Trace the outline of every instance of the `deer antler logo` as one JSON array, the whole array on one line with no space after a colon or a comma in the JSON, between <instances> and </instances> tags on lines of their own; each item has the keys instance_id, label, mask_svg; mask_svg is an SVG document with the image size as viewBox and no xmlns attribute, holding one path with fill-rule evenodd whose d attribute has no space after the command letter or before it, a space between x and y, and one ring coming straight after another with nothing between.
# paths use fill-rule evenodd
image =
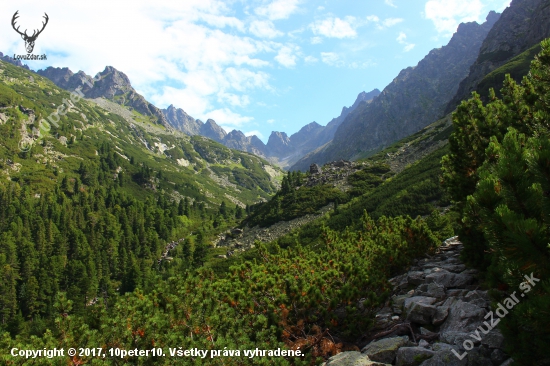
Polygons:
<instances>
[{"instance_id":1,"label":"deer antler logo","mask_svg":"<svg viewBox=\"0 0 550 366\"><path fill-rule=\"evenodd\" d=\"M25 46L28 54L32 53L34 48L35 42L39 34L43 31L47 24L49 19L48 15L45 12L45 22L44 22L41 30L36 29L31 36L27 35L27 29L23 33L19 31L19 25L16 29L16 20L19 16L17 10L12 19L12 26L16 32L20 34L22 38L25 42Z\"/></svg>"}]
</instances>

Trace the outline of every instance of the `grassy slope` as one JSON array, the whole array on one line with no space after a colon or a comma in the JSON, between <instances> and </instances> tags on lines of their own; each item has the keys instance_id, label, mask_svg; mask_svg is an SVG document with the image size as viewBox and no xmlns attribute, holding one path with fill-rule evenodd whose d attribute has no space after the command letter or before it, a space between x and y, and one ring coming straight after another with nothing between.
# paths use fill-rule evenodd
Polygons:
<instances>
[{"instance_id":1,"label":"grassy slope","mask_svg":"<svg viewBox=\"0 0 550 366\"><path fill-rule=\"evenodd\" d=\"M267 162L251 154L229 149L213 141L200 137L191 137L167 132L164 128L145 123L146 118L133 112L136 118L131 120L113 112L109 112L90 101L77 102L77 109L62 117L58 128L54 127L40 140L36 140L30 152L24 153L17 147L22 135L22 123L30 117L21 112L20 106L33 110L36 115L35 123L26 125L24 134L31 134L32 127L39 127L38 121L54 112L56 106L61 105L64 98L69 100L69 93L57 87L47 79L36 74L5 62L0 62L0 111L10 119L0 126L0 132L4 136L0 149L0 157L3 161L0 172L1 182L8 178L30 186L32 190L38 192L50 189L56 181L56 171L74 172L82 161L98 159L95 152L101 144L106 143L114 147L117 153L128 158L128 164L121 166L130 179L144 163L156 174L162 173L155 185L155 190L183 196L217 205L229 195L246 204L257 202L261 198L267 198L276 191L277 177L272 178L266 171ZM125 189L135 196L142 198L152 192L131 180ZM225 176L230 186L222 186L212 178L212 170L207 167L212 164L218 167L228 166L214 173ZM6 164L8 160L21 165L18 172ZM190 165L184 166L178 165L178 159L185 159ZM70 142L66 146L58 140L63 136ZM163 152L157 147L165 144L170 148ZM272 167L278 174L283 175L279 169ZM135 164L129 163L131 158Z\"/></svg>"}]
</instances>

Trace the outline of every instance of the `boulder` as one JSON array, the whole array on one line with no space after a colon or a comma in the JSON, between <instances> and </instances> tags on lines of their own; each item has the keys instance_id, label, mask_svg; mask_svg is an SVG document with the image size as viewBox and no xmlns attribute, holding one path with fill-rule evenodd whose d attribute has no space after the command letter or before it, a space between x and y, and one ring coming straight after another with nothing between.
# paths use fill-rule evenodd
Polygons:
<instances>
[{"instance_id":1,"label":"boulder","mask_svg":"<svg viewBox=\"0 0 550 366\"><path fill-rule=\"evenodd\" d=\"M312 175L321 174L322 172L322 170L319 165L314 163L310 165L310 172Z\"/></svg>"},{"instance_id":2,"label":"boulder","mask_svg":"<svg viewBox=\"0 0 550 366\"><path fill-rule=\"evenodd\" d=\"M496 329L492 329L489 333L482 336L481 343L489 348L494 349L496 348L501 349L503 348L504 338L504 337L500 331L500 330Z\"/></svg>"},{"instance_id":3,"label":"boulder","mask_svg":"<svg viewBox=\"0 0 550 366\"><path fill-rule=\"evenodd\" d=\"M441 326L440 330L442 333L447 331L464 332L470 332L476 329L484 319L486 312L486 310L477 306L476 305L459 300L450 306L447 318Z\"/></svg>"},{"instance_id":4,"label":"boulder","mask_svg":"<svg viewBox=\"0 0 550 366\"><path fill-rule=\"evenodd\" d=\"M422 363L421 366L465 366L469 363L467 357L465 357L461 360L453 354L453 349L460 354L456 348L444 343L435 343L432 347L433 351L435 352L434 356L427 360Z\"/></svg>"},{"instance_id":5,"label":"boulder","mask_svg":"<svg viewBox=\"0 0 550 366\"><path fill-rule=\"evenodd\" d=\"M432 324L435 325L439 325L443 323L446 319L448 315L449 311L449 307L447 306L439 306L436 308L436 312L434 315L432 319Z\"/></svg>"},{"instance_id":6,"label":"boulder","mask_svg":"<svg viewBox=\"0 0 550 366\"><path fill-rule=\"evenodd\" d=\"M436 353L432 351L422 347L403 347L398 350L396 358L396 366L415 366L419 365L426 360L432 357Z\"/></svg>"},{"instance_id":7,"label":"boulder","mask_svg":"<svg viewBox=\"0 0 550 366\"><path fill-rule=\"evenodd\" d=\"M470 284L474 281L474 277L472 275L463 273L458 274L450 272L446 270L438 268L434 272L427 275L425 279L428 284L434 282L447 288L462 288Z\"/></svg>"},{"instance_id":8,"label":"boulder","mask_svg":"<svg viewBox=\"0 0 550 366\"><path fill-rule=\"evenodd\" d=\"M424 283L424 276L425 276L424 272L418 271L412 271L414 272L409 272L407 276L407 282L410 284L415 285L419 285L423 283Z\"/></svg>"},{"instance_id":9,"label":"boulder","mask_svg":"<svg viewBox=\"0 0 550 366\"><path fill-rule=\"evenodd\" d=\"M407 314L407 320L415 323L424 325L427 324L431 324L434 316L436 314L437 308L432 305L428 305L421 303L413 303L413 305L408 309Z\"/></svg>"},{"instance_id":10,"label":"boulder","mask_svg":"<svg viewBox=\"0 0 550 366\"><path fill-rule=\"evenodd\" d=\"M390 366L392 365L377 362L370 360L368 356L356 351L351 351L349 352L343 352L336 355L328 359L326 363L323 364L326 366Z\"/></svg>"},{"instance_id":11,"label":"boulder","mask_svg":"<svg viewBox=\"0 0 550 366\"><path fill-rule=\"evenodd\" d=\"M396 357L397 352L399 348L405 346L409 341L408 336L404 336L400 337L395 337L382 339L371 343L364 347L361 351L362 353L367 355L371 360L380 362L389 363L393 363Z\"/></svg>"},{"instance_id":12,"label":"boulder","mask_svg":"<svg viewBox=\"0 0 550 366\"><path fill-rule=\"evenodd\" d=\"M472 332L449 331L440 333L440 340L450 345L456 345L457 349L464 350L464 346L463 345L466 340L470 341L476 346L480 345L480 341L475 339L471 337Z\"/></svg>"},{"instance_id":13,"label":"boulder","mask_svg":"<svg viewBox=\"0 0 550 366\"><path fill-rule=\"evenodd\" d=\"M431 297L421 296L415 296L407 298L404 301L404 306L405 310L407 310L415 303L421 303L427 305L431 305L435 303L436 299Z\"/></svg>"}]
</instances>

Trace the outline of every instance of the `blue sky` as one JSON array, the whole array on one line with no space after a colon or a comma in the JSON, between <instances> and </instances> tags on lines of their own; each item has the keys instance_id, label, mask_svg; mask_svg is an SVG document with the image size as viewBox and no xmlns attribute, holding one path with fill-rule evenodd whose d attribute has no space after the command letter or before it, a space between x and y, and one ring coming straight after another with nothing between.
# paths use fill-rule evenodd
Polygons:
<instances>
[{"instance_id":1,"label":"blue sky","mask_svg":"<svg viewBox=\"0 0 550 366\"><path fill-rule=\"evenodd\" d=\"M36 42L34 54L47 54L48 61L28 61L33 70L49 66L68 67L75 72L81 69L92 76L110 65L127 74L137 90L158 107L164 108L171 104L183 109L193 117L203 119L212 118L227 130L239 129L248 134L256 134L266 143L272 130L294 133L306 124L315 121L323 125L339 115L343 106L350 106L361 91L382 90L404 68L416 65L430 50L447 44L460 22L469 21L483 22L489 10L502 11L511 0L270 0L193 0L177 1L159 0L152 2L141 0L130 2L106 0L86 3L73 1L27 1L1 2L0 51L9 55L25 53L23 41L10 25L12 14L19 9L21 29L39 27L44 11L51 20Z\"/></svg>"}]
</instances>

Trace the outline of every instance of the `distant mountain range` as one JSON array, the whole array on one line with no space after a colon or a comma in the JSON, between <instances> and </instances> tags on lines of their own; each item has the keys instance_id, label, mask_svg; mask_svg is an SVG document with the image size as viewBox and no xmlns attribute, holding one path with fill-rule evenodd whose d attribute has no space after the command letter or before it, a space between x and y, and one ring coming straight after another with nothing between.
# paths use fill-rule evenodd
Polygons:
<instances>
[{"instance_id":1,"label":"distant mountain range","mask_svg":"<svg viewBox=\"0 0 550 366\"><path fill-rule=\"evenodd\" d=\"M192 117L183 110L172 105L165 109L159 109L134 90L128 77L122 72L108 65L105 70L96 75L95 79L81 71L74 73L70 69L50 67L37 71L38 74L52 80L57 86L67 90L73 90L80 87L86 98L104 98L133 109L150 118L151 122L161 125L168 129L175 129L190 135L200 135L216 141L228 147L247 152L266 158L283 167L288 167L306 154L316 149L330 141L338 127L350 113L363 103L367 103L380 94L380 90L376 89L368 93L364 92L360 93L352 106L343 108L340 116L332 119L326 126L322 126L315 122L310 123L294 134L288 137L286 133L273 131L266 145L256 136L245 136L242 131L234 130L228 133L213 120L209 118L206 123ZM6 56L8 63L10 58Z\"/></svg>"}]
</instances>

